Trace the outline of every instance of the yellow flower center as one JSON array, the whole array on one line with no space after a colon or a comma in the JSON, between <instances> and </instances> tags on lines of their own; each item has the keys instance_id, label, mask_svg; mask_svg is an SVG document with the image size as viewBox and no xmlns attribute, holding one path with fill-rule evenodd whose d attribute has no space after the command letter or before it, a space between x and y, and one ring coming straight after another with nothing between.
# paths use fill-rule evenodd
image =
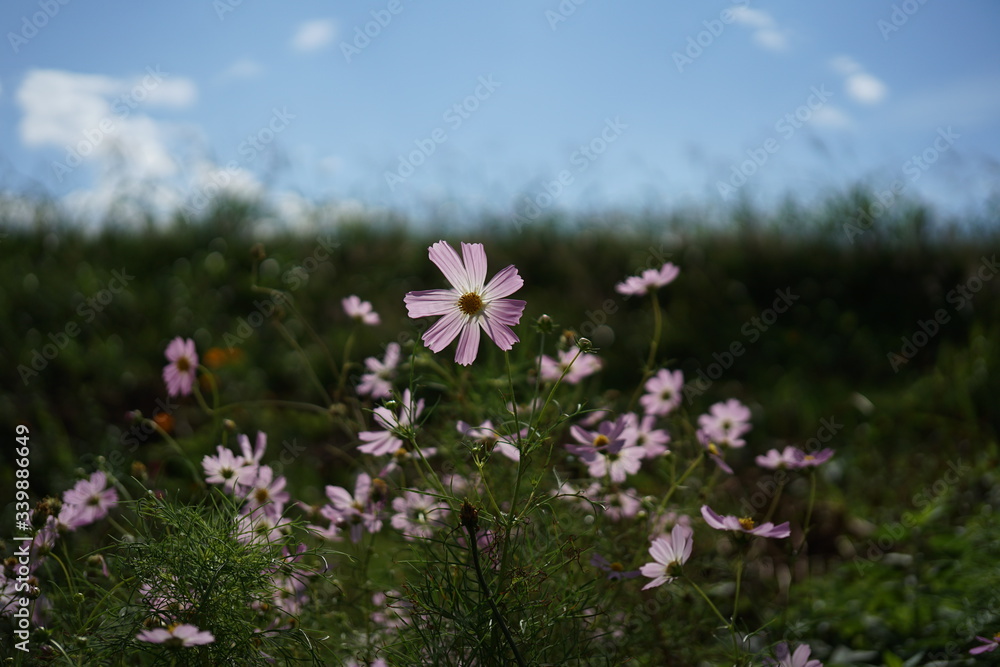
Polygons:
<instances>
[{"instance_id":1,"label":"yellow flower center","mask_svg":"<svg viewBox=\"0 0 1000 667\"><path fill-rule=\"evenodd\" d=\"M753 519L744 517L739 519L739 524L740 522L741 527L748 531L754 529L755 525Z\"/></svg>"},{"instance_id":2,"label":"yellow flower center","mask_svg":"<svg viewBox=\"0 0 1000 667\"><path fill-rule=\"evenodd\" d=\"M264 504L269 498L269 494L268 489L264 488L258 488L255 492L255 498L258 504Z\"/></svg>"},{"instance_id":3,"label":"yellow flower center","mask_svg":"<svg viewBox=\"0 0 1000 667\"><path fill-rule=\"evenodd\" d=\"M592 443L593 447L599 447L608 445L610 441L605 435L599 433L594 439Z\"/></svg>"},{"instance_id":4,"label":"yellow flower center","mask_svg":"<svg viewBox=\"0 0 1000 667\"><path fill-rule=\"evenodd\" d=\"M609 567L612 571L616 572L620 572L624 571L624 567L621 563L616 561L611 563Z\"/></svg>"},{"instance_id":5,"label":"yellow flower center","mask_svg":"<svg viewBox=\"0 0 1000 667\"><path fill-rule=\"evenodd\" d=\"M474 315L481 311L483 307L483 302L479 295L473 292L469 292L461 296L458 301L459 308L463 314L470 315Z\"/></svg>"},{"instance_id":6,"label":"yellow flower center","mask_svg":"<svg viewBox=\"0 0 1000 667\"><path fill-rule=\"evenodd\" d=\"M175 363L177 370L183 373L189 371L191 366L189 359L185 356L181 356Z\"/></svg>"}]
</instances>

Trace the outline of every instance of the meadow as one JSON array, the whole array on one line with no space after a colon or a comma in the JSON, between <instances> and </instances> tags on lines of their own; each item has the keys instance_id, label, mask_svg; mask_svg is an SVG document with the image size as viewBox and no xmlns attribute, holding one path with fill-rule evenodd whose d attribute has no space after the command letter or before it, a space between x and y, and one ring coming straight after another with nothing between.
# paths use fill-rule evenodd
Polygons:
<instances>
[{"instance_id":1,"label":"meadow","mask_svg":"<svg viewBox=\"0 0 1000 667\"><path fill-rule=\"evenodd\" d=\"M940 223L919 203L905 201L877 219L858 220L874 203L854 190L808 208L790 204L774 212L734 207L724 224L709 225L689 214L610 213L571 220L541 218L521 227L485 215L462 230L428 231L398 218L315 220L279 232L260 224L270 213L257 204L220 200L199 218L78 230L51 207L38 202L31 223L12 224L10 201L0 207L0 420L9 432L0 473L6 558L0 595L0 653L13 664L648 665L958 665L993 664L1000 628L997 450L1000 384L1000 231L995 214L962 226ZM472 363L456 364L456 342L434 353L433 317L408 317L416 293L450 287L428 250L442 239L461 254L461 244L482 243L490 278L511 264L524 283L503 297L525 301L508 351L484 333ZM19 579L18 536L30 538L29 576ZM474 315L499 309L476 298L458 302ZM26 598L31 622L17 614Z\"/></svg>"}]
</instances>

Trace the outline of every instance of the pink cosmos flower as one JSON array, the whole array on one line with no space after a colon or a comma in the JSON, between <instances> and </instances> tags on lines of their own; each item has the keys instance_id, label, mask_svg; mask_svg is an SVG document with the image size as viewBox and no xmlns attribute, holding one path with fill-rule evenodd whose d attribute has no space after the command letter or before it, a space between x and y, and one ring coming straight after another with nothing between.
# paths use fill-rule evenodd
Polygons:
<instances>
[{"instance_id":1,"label":"pink cosmos flower","mask_svg":"<svg viewBox=\"0 0 1000 667\"><path fill-rule=\"evenodd\" d=\"M191 395L199 360L193 340L177 337L170 342L164 353L170 363L163 368L163 378L168 390L168 396L183 395Z\"/></svg>"},{"instance_id":2,"label":"pink cosmos flower","mask_svg":"<svg viewBox=\"0 0 1000 667\"><path fill-rule=\"evenodd\" d=\"M1000 631L990 638L979 636L975 637L983 644L969 650L970 654L976 655L996 650L1000 644Z\"/></svg>"},{"instance_id":3,"label":"pink cosmos flower","mask_svg":"<svg viewBox=\"0 0 1000 667\"><path fill-rule=\"evenodd\" d=\"M585 378L600 370L602 366L602 360L594 353L579 353L576 349L558 351L558 361L546 355L540 356L540 375L543 382L555 382L566 372L563 382L571 385L576 384Z\"/></svg>"},{"instance_id":4,"label":"pink cosmos flower","mask_svg":"<svg viewBox=\"0 0 1000 667\"><path fill-rule=\"evenodd\" d=\"M701 512L703 517L709 526L718 530L723 530L744 533L758 536L776 538L787 538L790 534L789 522L785 522L776 526L771 521L755 527L753 520L749 518L738 518L734 516L722 516L713 511L708 505L702 505Z\"/></svg>"},{"instance_id":5,"label":"pink cosmos flower","mask_svg":"<svg viewBox=\"0 0 1000 667\"><path fill-rule=\"evenodd\" d=\"M606 421L601 423L596 432L589 432L575 425L570 428L571 435L581 444L566 446L567 450L579 456L588 466L590 476L599 478L609 475L612 482L618 483L624 482L628 474L635 474L640 468L646 452L642 447L627 446L623 434L626 424L625 417L621 417L614 422Z\"/></svg>"},{"instance_id":6,"label":"pink cosmos flower","mask_svg":"<svg viewBox=\"0 0 1000 667\"><path fill-rule=\"evenodd\" d=\"M644 295L657 290L673 281L679 273L679 268L668 261L659 269L647 269L639 276L630 276L624 281L616 285L616 291L625 295Z\"/></svg>"},{"instance_id":7,"label":"pink cosmos flower","mask_svg":"<svg viewBox=\"0 0 1000 667\"><path fill-rule=\"evenodd\" d=\"M107 516L109 511L118 501L117 491L113 488L107 488L107 478L104 472L96 471L86 480L79 480L73 488L63 492L63 506L61 510L59 520L73 530L80 527L87 525Z\"/></svg>"},{"instance_id":8,"label":"pink cosmos flower","mask_svg":"<svg viewBox=\"0 0 1000 667\"><path fill-rule=\"evenodd\" d=\"M283 506L290 498L290 494L285 490L286 480L283 476L275 477L273 469L269 466L265 465L256 467L256 474L243 481L241 478L239 494L246 497L247 504L243 510L246 512L264 508L265 513L278 517L282 512Z\"/></svg>"},{"instance_id":9,"label":"pink cosmos flower","mask_svg":"<svg viewBox=\"0 0 1000 667\"><path fill-rule=\"evenodd\" d=\"M217 456L206 455L203 459L202 463L207 482L211 484L222 484L226 493L233 493L236 486L239 482L241 474L251 476L255 474L253 466L248 466L243 457L235 455L232 451L218 444L217 449Z\"/></svg>"},{"instance_id":10,"label":"pink cosmos flower","mask_svg":"<svg viewBox=\"0 0 1000 667\"><path fill-rule=\"evenodd\" d=\"M776 449L771 449L764 455L758 455L755 460L758 466L769 469L790 469L795 467L797 449L791 446L787 446L780 452Z\"/></svg>"},{"instance_id":11,"label":"pink cosmos flower","mask_svg":"<svg viewBox=\"0 0 1000 667\"><path fill-rule=\"evenodd\" d=\"M273 510L273 504L256 508L237 517L235 538L242 544L261 545L277 543L290 530L291 521Z\"/></svg>"},{"instance_id":12,"label":"pink cosmos flower","mask_svg":"<svg viewBox=\"0 0 1000 667\"><path fill-rule=\"evenodd\" d=\"M408 491L393 499L392 507L397 512L391 519L392 526L403 533L405 539L411 541L418 538L427 538L431 536L435 528L445 524L443 517L448 510L448 506L428 493Z\"/></svg>"},{"instance_id":13,"label":"pink cosmos flower","mask_svg":"<svg viewBox=\"0 0 1000 667\"><path fill-rule=\"evenodd\" d=\"M834 454L834 449L826 448L814 453L807 453L797 449L795 468L800 468L817 467L828 461Z\"/></svg>"},{"instance_id":14,"label":"pink cosmos flower","mask_svg":"<svg viewBox=\"0 0 1000 667\"><path fill-rule=\"evenodd\" d=\"M670 435L663 429L653 429L656 419L655 415L647 415L641 418L633 413L628 413L624 415L626 422L626 427L623 433L626 446L635 446L644 450L644 456L651 459L668 454L670 450L666 445L671 441Z\"/></svg>"},{"instance_id":15,"label":"pink cosmos flower","mask_svg":"<svg viewBox=\"0 0 1000 667\"><path fill-rule=\"evenodd\" d=\"M604 507L604 516L613 521L619 521L635 517L643 505L637 491L633 488L622 489L615 486L606 494L600 494L603 484L595 483L584 492L585 495L594 499Z\"/></svg>"},{"instance_id":16,"label":"pink cosmos flower","mask_svg":"<svg viewBox=\"0 0 1000 667\"><path fill-rule=\"evenodd\" d=\"M378 515L383 503L374 501L372 477L363 472L358 475L353 496L343 487L327 485L325 490L330 503L319 510L321 515L340 527L349 526L353 543L359 542L362 536L362 527L370 533L378 533L382 527L382 522Z\"/></svg>"},{"instance_id":17,"label":"pink cosmos flower","mask_svg":"<svg viewBox=\"0 0 1000 667\"><path fill-rule=\"evenodd\" d=\"M640 570L626 571L621 563L616 561L614 562L608 561L606 557L594 551L591 557L590 564L595 567L607 573L607 580L613 580L630 579L640 576Z\"/></svg>"},{"instance_id":18,"label":"pink cosmos flower","mask_svg":"<svg viewBox=\"0 0 1000 667\"><path fill-rule=\"evenodd\" d=\"M374 357L370 357L365 360L365 365L369 372L362 375L356 390L359 395L369 395L373 398L390 398L392 390L392 381L395 377L400 358L401 347L398 343L393 342L386 346L384 359L380 361Z\"/></svg>"},{"instance_id":19,"label":"pink cosmos flower","mask_svg":"<svg viewBox=\"0 0 1000 667\"><path fill-rule=\"evenodd\" d=\"M769 658L764 658L764 664L773 667L824 667L819 660L809 659L811 651L810 647L805 644L801 644L795 649L794 653L790 653L789 644L782 642L775 647L775 655L777 660Z\"/></svg>"},{"instance_id":20,"label":"pink cosmos flower","mask_svg":"<svg viewBox=\"0 0 1000 667\"><path fill-rule=\"evenodd\" d=\"M756 456L756 463L762 467L772 469L784 468L789 469L799 469L818 466L827 461L833 456L833 450L828 448L814 454L808 454L793 446L787 446L780 452L775 449L769 450L765 456Z\"/></svg>"},{"instance_id":21,"label":"pink cosmos flower","mask_svg":"<svg viewBox=\"0 0 1000 667\"><path fill-rule=\"evenodd\" d=\"M363 324L373 326L380 324L380 316L374 311L371 303L367 301L362 301L357 295L352 295L342 299L342 306L346 314L350 317Z\"/></svg>"},{"instance_id":22,"label":"pink cosmos flower","mask_svg":"<svg viewBox=\"0 0 1000 667\"><path fill-rule=\"evenodd\" d=\"M258 431L256 438L254 447L252 449L250 443L248 436L244 434L239 434L237 438L246 465L255 466L260 464L266 449L267 441L267 436L264 432Z\"/></svg>"},{"instance_id":23,"label":"pink cosmos flower","mask_svg":"<svg viewBox=\"0 0 1000 667\"><path fill-rule=\"evenodd\" d=\"M751 429L750 421L750 410L736 399L730 399L724 403L720 402L711 406L709 414L699 416L698 421L699 427L697 435L703 442L709 441L721 446L736 448L743 447L746 443L740 437Z\"/></svg>"},{"instance_id":24,"label":"pink cosmos flower","mask_svg":"<svg viewBox=\"0 0 1000 667\"><path fill-rule=\"evenodd\" d=\"M641 574L652 579L642 590L653 588L673 581L676 577L676 569L687 561L690 557L693 545L693 532L689 526L677 524L673 528L669 540L666 536L656 538L650 547L649 552L655 561L643 565L640 569Z\"/></svg>"},{"instance_id":25,"label":"pink cosmos flower","mask_svg":"<svg viewBox=\"0 0 1000 667\"><path fill-rule=\"evenodd\" d=\"M457 423L458 431L473 441L478 442L489 451L497 451L513 461L519 461L520 453L516 445L517 436L502 436L494 429L491 420L487 420L477 427L473 427L462 420ZM526 428L521 431L521 438L527 434Z\"/></svg>"},{"instance_id":26,"label":"pink cosmos flower","mask_svg":"<svg viewBox=\"0 0 1000 667\"><path fill-rule=\"evenodd\" d=\"M166 628L158 628L151 630L145 630L136 635L137 640L161 644L174 648L178 648L209 644L215 641L214 635L207 631L202 631L194 625L186 624L176 624Z\"/></svg>"},{"instance_id":27,"label":"pink cosmos flower","mask_svg":"<svg viewBox=\"0 0 1000 667\"><path fill-rule=\"evenodd\" d=\"M658 373L647 381L644 386L647 393L639 399L646 414L660 416L668 414L679 406L682 400L683 374L681 370L671 371L662 368Z\"/></svg>"},{"instance_id":28,"label":"pink cosmos flower","mask_svg":"<svg viewBox=\"0 0 1000 667\"><path fill-rule=\"evenodd\" d=\"M435 353L440 352L459 336L455 359L459 365L469 365L477 358L481 328L500 349L509 350L520 340L509 327L518 324L526 303L521 300L505 299L523 286L523 280L512 264L498 273L484 286L487 270L487 259L482 244L461 243L462 259L446 241L440 241L429 247L429 257L451 283L452 288L408 292L404 298L410 318L443 316L421 336L425 344Z\"/></svg>"},{"instance_id":29,"label":"pink cosmos flower","mask_svg":"<svg viewBox=\"0 0 1000 667\"><path fill-rule=\"evenodd\" d=\"M418 418L424 407L423 399L418 400L415 405L412 401L411 391L408 389L404 391L398 418L388 407L380 406L373 411L375 422L385 430L379 431L368 431L360 432L357 436L366 443L359 446L358 450L364 453L380 456L393 453L403 447L403 441L395 435L394 431L407 428Z\"/></svg>"}]
</instances>

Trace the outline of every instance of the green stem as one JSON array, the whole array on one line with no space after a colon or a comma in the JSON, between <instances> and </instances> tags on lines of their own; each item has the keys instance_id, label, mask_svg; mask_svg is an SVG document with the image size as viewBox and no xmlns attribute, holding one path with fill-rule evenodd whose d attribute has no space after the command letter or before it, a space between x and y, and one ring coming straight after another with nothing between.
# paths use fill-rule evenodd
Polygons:
<instances>
[{"instance_id":1,"label":"green stem","mask_svg":"<svg viewBox=\"0 0 1000 667\"><path fill-rule=\"evenodd\" d=\"M332 399L312 367L304 350L284 324L279 321L274 324L279 332L286 341L298 354L302 360L305 369L309 378L317 389L328 405L332 403Z\"/></svg>"},{"instance_id":2,"label":"green stem","mask_svg":"<svg viewBox=\"0 0 1000 667\"><path fill-rule=\"evenodd\" d=\"M725 618L700 587L692 580L685 578L706 602L721 621L727 629L731 629L731 622Z\"/></svg>"},{"instance_id":3,"label":"green stem","mask_svg":"<svg viewBox=\"0 0 1000 667\"><path fill-rule=\"evenodd\" d=\"M779 499L781 498L785 483L784 478L779 484L774 497L766 515L765 516L762 522L763 523L770 521L777 507Z\"/></svg>"},{"instance_id":4,"label":"green stem","mask_svg":"<svg viewBox=\"0 0 1000 667\"><path fill-rule=\"evenodd\" d=\"M815 468L810 468L810 496L805 521L803 527L803 533L802 540L798 548L795 552L796 556L805 546L808 533L810 529L810 524L815 502L816 492L816 477Z\"/></svg>"},{"instance_id":5,"label":"green stem","mask_svg":"<svg viewBox=\"0 0 1000 667\"><path fill-rule=\"evenodd\" d=\"M650 347L650 351L643 369L643 374L634 391L630 399L626 412L631 412L636 402L643 391L645 383L653 374L653 365L655 361L658 348L658 344L662 334L662 317L661 310L659 305L657 291L650 292L652 299L654 323L654 330Z\"/></svg>"},{"instance_id":6,"label":"green stem","mask_svg":"<svg viewBox=\"0 0 1000 667\"><path fill-rule=\"evenodd\" d=\"M492 610L497 623L500 627L514 656L517 663L520 667L526 667L526 664L518 649L515 641L491 593L482 571L478 555L478 543L475 529L470 526L466 526L469 537L470 550L477 579Z\"/></svg>"},{"instance_id":7,"label":"green stem","mask_svg":"<svg viewBox=\"0 0 1000 667\"><path fill-rule=\"evenodd\" d=\"M658 514L663 512L666 505L672 495L696 468L704 458L704 450L700 450L698 455L685 471L680 478L675 481L665 495L660 504L657 512Z\"/></svg>"}]
</instances>

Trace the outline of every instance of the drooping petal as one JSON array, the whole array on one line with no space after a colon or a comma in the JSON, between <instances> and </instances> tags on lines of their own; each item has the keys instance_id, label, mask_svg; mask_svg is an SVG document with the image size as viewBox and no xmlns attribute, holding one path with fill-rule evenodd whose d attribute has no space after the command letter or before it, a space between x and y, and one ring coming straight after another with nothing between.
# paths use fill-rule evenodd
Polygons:
<instances>
[{"instance_id":1,"label":"drooping petal","mask_svg":"<svg viewBox=\"0 0 1000 667\"><path fill-rule=\"evenodd\" d=\"M447 313L423 334L422 338L425 344L435 353L439 352L447 346L455 339L466 324L465 319L461 312L456 309Z\"/></svg>"},{"instance_id":2,"label":"drooping petal","mask_svg":"<svg viewBox=\"0 0 1000 667\"><path fill-rule=\"evenodd\" d=\"M481 291L484 284L487 272L487 258L483 245L478 243L468 244L463 242L461 245L465 268L468 276L472 284L472 288L468 291Z\"/></svg>"},{"instance_id":3,"label":"drooping petal","mask_svg":"<svg viewBox=\"0 0 1000 667\"><path fill-rule=\"evenodd\" d=\"M344 488L330 485L327 485L325 490L328 498L333 506L337 509L342 511L351 507L354 499Z\"/></svg>"},{"instance_id":4,"label":"drooping petal","mask_svg":"<svg viewBox=\"0 0 1000 667\"><path fill-rule=\"evenodd\" d=\"M720 530L727 530L731 529L725 522L722 516L715 512L708 505L703 505L701 508L701 512L706 522L711 527Z\"/></svg>"},{"instance_id":5,"label":"drooping petal","mask_svg":"<svg viewBox=\"0 0 1000 667\"><path fill-rule=\"evenodd\" d=\"M526 304L524 300L506 299L502 299L490 302L486 309L486 314L500 322L509 326L513 326L518 324Z\"/></svg>"},{"instance_id":6,"label":"drooping petal","mask_svg":"<svg viewBox=\"0 0 1000 667\"><path fill-rule=\"evenodd\" d=\"M480 339L480 332L473 322L468 322L464 326L457 346L455 360L459 365L469 365L477 358Z\"/></svg>"},{"instance_id":7,"label":"drooping petal","mask_svg":"<svg viewBox=\"0 0 1000 667\"><path fill-rule=\"evenodd\" d=\"M483 291L483 298L487 302L506 297L513 293L522 287L524 283L523 279L519 276L518 271L514 265L509 265L496 274L485 287Z\"/></svg>"},{"instance_id":8,"label":"drooping petal","mask_svg":"<svg viewBox=\"0 0 1000 667\"><path fill-rule=\"evenodd\" d=\"M446 242L442 240L429 247L429 258L438 267L453 286L463 293L471 291L470 286L471 281L467 270L455 250Z\"/></svg>"},{"instance_id":9,"label":"drooping petal","mask_svg":"<svg viewBox=\"0 0 1000 667\"><path fill-rule=\"evenodd\" d=\"M494 319L491 315L487 314L479 318L479 323L482 328L488 335L493 342L502 350L508 350L512 349L514 343L519 342L519 339L508 326Z\"/></svg>"},{"instance_id":10,"label":"drooping petal","mask_svg":"<svg viewBox=\"0 0 1000 667\"><path fill-rule=\"evenodd\" d=\"M415 318L443 315L456 309L458 300L461 295L456 290L440 289L412 291L404 295L404 302L407 307L409 318Z\"/></svg>"}]
</instances>

